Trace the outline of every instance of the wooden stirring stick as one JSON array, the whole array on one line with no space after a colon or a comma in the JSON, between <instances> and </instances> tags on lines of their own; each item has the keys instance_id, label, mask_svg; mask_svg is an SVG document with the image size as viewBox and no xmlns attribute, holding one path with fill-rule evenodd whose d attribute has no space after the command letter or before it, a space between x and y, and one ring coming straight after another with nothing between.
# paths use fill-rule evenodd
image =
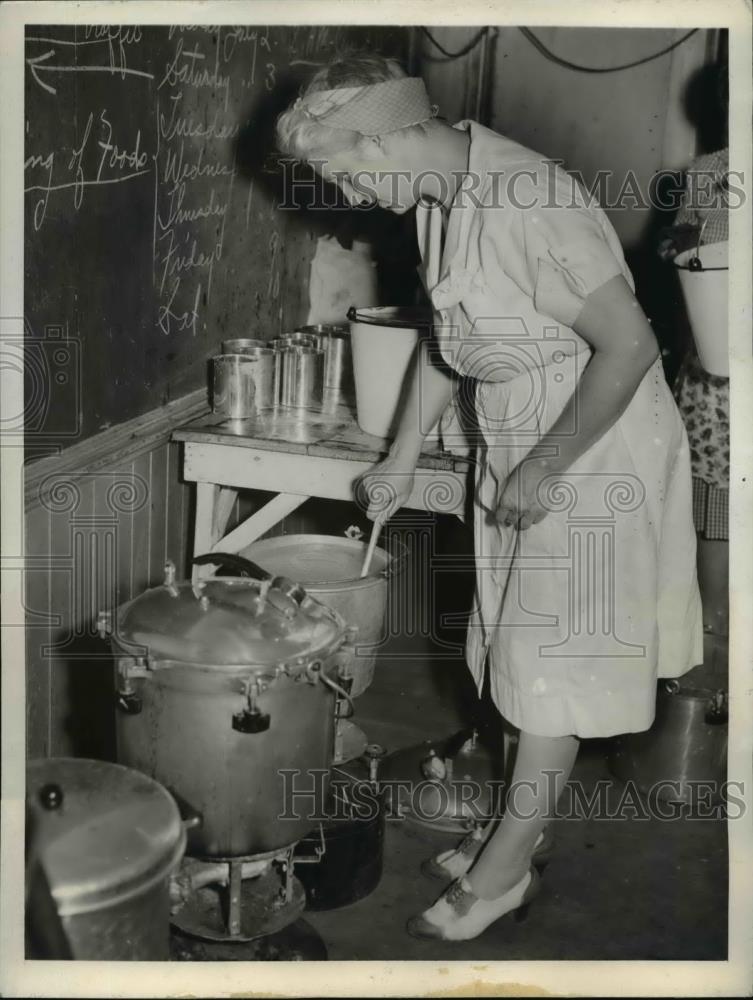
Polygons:
<instances>
[{"instance_id":1,"label":"wooden stirring stick","mask_svg":"<svg viewBox=\"0 0 753 1000\"><path fill-rule=\"evenodd\" d=\"M376 545L377 540L382 527L383 521L377 518L373 524L366 554L360 575L361 578L365 577L368 573Z\"/></svg>"}]
</instances>

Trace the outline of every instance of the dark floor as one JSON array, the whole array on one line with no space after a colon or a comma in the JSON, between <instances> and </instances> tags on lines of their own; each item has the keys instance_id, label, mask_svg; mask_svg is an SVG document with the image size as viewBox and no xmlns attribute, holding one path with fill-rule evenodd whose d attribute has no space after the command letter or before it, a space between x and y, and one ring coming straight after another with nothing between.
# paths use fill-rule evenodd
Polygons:
<instances>
[{"instance_id":1,"label":"dark floor","mask_svg":"<svg viewBox=\"0 0 753 1000\"><path fill-rule=\"evenodd\" d=\"M323 936L330 960L379 959L401 960L610 959L725 960L727 945L727 857L725 824L717 820L603 820L563 819L555 821L556 851L542 878L542 890L522 924L506 916L473 942L451 944L415 940L404 931L407 918L430 905L443 887L419 873L421 861L455 842L458 838L402 820L387 823L383 876L376 890L367 898L338 910L305 913L305 920ZM467 679L461 664L408 655L404 660L380 663L372 687L356 702L356 719L371 740L382 743L390 752L426 739L449 736L468 720L459 706L468 702ZM607 742L584 741L573 777L589 790L598 779L610 779L609 804L617 803L625 787L610 776L606 762ZM401 650L418 653L422 640L400 641Z\"/></svg>"}]
</instances>

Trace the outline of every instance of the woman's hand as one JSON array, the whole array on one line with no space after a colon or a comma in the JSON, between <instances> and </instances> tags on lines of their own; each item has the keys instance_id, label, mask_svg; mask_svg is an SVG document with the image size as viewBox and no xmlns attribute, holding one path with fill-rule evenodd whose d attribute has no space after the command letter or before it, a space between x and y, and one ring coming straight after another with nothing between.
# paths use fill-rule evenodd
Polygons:
<instances>
[{"instance_id":1,"label":"woman's hand","mask_svg":"<svg viewBox=\"0 0 753 1000\"><path fill-rule=\"evenodd\" d=\"M547 515L548 510L542 506L540 496L543 492L540 487L545 477L551 473L541 462L534 459L524 459L510 474L501 493L497 506L496 518L505 527L517 526L520 530L525 530L533 524L539 523Z\"/></svg>"},{"instance_id":2,"label":"woman's hand","mask_svg":"<svg viewBox=\"0 0 753 1000\"><path fill-rule=\"evenodd\" d=\"M386 521L407 502L413 490L414 483L415 463L406 459L402 459L390 454L387 458L375 465L359 479L356 489L357 497L365 501L367 505L366 513L368 518L374 521Z\"/></svg>"},{"instance_id":3,"label":"woman's hand","mask_svg":"<svg viewBox=\"0 0 753 1000\"><path fill-rule=\"evenodd\" d=\"M663 261L670 261L681 252L696 246L698 241L699 227L691 224L680 224L670 227L666 227L658 233L657 254Z\"/></svg>"}]
</instances>

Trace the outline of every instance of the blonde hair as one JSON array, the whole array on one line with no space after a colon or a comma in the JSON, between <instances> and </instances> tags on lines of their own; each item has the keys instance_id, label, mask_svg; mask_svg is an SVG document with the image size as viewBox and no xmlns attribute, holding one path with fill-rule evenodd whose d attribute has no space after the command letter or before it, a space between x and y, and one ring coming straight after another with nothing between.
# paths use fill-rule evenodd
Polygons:
<instances>
[{"instance_id":1,"label":"blonde hair","mask_svg":"<svg viewBox=\"0 0 753 1000\"><path fill-rule=\"evenodd\" d=\"M310 118L302 108L292 105L277 118L276 139L279 152L299 160L305 160L355 148L361 138L360 132L331 128ZM316 73L300 94L306 96L317 92L344 87L362 86L405 77L407 73L397 60L370 53L353 53L339 57Z\"/></svg>"}]
</instances>

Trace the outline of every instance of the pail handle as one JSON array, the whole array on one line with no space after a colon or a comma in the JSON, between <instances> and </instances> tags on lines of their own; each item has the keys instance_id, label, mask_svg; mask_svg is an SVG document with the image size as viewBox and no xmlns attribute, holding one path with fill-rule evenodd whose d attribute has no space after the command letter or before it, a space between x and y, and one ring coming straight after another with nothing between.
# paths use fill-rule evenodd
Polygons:
<instances>
[{"instance_id":1,"label":"pail handle","mask_svg":"<svg viewBox=\"0 0 753 1000\"><path fill-rule=\"evenodd\" d=\"M675 264L679 269L688 270L693 272L729 271L729 266L704 266L700 258L700 249L704 232L711 216L707 216L699 230L695 256L689 258L687 264Z\"/></svg>"}]
</instances>

